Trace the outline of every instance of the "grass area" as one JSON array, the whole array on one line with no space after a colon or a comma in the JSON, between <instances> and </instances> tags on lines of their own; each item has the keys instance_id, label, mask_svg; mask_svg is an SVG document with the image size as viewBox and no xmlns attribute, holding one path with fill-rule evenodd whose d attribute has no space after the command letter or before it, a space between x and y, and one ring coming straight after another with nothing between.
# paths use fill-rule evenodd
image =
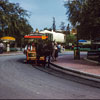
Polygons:
<instances>
[{"instance_id":1,"label":"grass area","mask_svg":"<svg viewBox=\"0 0 100 100\"><path fill-rule=\"evenodd\" d=\"M65 49L65 51L74 51L71 49Z\"/></svg>"},{"instance_id":2,"label":"grass area","mask_svg":"<svg viewBox=\"0 0 100 100\"><path fill-rule=\"evenodd\" d=\"M80 49L80 52L87 52L89 50ZM65 51L73 51L75 50L69 49L65 49Z\"/></svg>"}]
</instances>

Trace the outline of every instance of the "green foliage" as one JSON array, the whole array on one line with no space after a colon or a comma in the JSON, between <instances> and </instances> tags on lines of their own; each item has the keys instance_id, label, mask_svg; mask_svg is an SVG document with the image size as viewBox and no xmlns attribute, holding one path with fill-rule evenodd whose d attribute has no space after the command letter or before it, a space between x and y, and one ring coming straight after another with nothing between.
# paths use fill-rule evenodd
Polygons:
<instances>
[{"instance_id":1,"label":"green foliage","mask_svg":"<svg viewBox=\"0 0 100 100\"><path fill-rule=\"evenodd\" d=\"M73 26L75 26L77 21L78 23L79 21L80 25L78 28L80 38L87 39L93 39L99 36L100 38L100 27L99 29L100 25L100 0L71 0L70 2L70 0L67 2L66 0L65 5L66 9L67 7L67 11L66 15L67 14L70 21Z\"/></svg>"},{"instance_id":2,"label":"green foliage","mask_svg":"<svg viewBox=\"0 0 100 100\"><path fill-rule=\"evenodd\" d=\"M70 34L66 36L66 44L70 44L69 43L75 44L76 40L76 36L71 34Z\"/></svg>"},{"instance_id":3,"label":"green foliage","mask_svg":"<svg viewBox=\"0 0 100 100\"><path fill-rule=\"evenodd\" d=\"M52 29L50 28L45 27L44 30L52 31Z\"/></svg>"},{"instance_id":4,"label":"green foliage","mask_svg":"<svg viewBox=\"0 0 100 100\"><path fill-rule=\"evenodd\" d=\"M28 34L33 31L33 29L29 24L27 19L29 16L28 11L27 11L20 7L20 5L18 3L14 4L16 3L11 3L7 0L0 0L0 37L5 36L14 36L16 38L17 42L20 42L21 44L21 39L24 35Z\"/></svg>"},{"instance_id":5,"label":"green foliage","mask_svg":"<svg viewBox=\"0 0 100 100\"><path fill-rule=\"evenodd\" d=\"M65 30L65 23L63 22L61 22L60 28L61 30Z\"/></svg>"}]
</instances>

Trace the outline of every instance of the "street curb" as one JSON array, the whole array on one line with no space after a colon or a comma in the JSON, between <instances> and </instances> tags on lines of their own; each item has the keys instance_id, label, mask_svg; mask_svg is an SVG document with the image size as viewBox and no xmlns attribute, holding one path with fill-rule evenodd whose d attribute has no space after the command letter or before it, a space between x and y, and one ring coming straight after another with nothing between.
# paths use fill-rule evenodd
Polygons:
<instances>
[{"instance_id":1,"label":"street curb","mask_svg":"<svg viewBox=\"0 0 100 100\"><path fill-rule=\"evenodd\" d=\"M84 84L87 84L95 87L99 87L100 89L100 75L91 74L86 72L81 71L70 68L65 68L53 63L50 63L51 66L49 67L55 70L63 72L63 73L71 75L82 79L87 81L87 83L84 82L86 81L83 81ZM81 83L82 83L83 82L81 82Z\"/></svg>"},{"instance_id":2,"label":"street curb","mask_svg":"<svg viewBox=\"0 0 100 100\"><path fill-rule=\"evenodd\" d=\"M20 53L16 52L18 53L14 53L4 54L0 54L0 57L5 56L12 56L19 55L23 55L23 53Z\"/></svg>"},{"instance_id":3,"label":"street curb","mask_svg":"<svg viewBox=\"0 0 100 100\"><path fill-rule=\"evenodd\" d=\"M99 64L98 61L91 60L86 58L82 58L85 60L96 64Z\"/></svg>"}]
</instances>

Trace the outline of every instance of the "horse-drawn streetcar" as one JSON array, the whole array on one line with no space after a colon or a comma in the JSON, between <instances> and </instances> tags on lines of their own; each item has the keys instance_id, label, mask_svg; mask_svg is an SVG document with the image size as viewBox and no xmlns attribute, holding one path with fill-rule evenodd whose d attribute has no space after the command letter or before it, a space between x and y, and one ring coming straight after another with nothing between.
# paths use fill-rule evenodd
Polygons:
<instances>
[{"instance_id":1,"label":"horse-drawn streetcar","mask_svg":"<svg viewBox=\"0 0 100 100\"><path fill-rule=\"evenodd\" d=\"M47 55L45 53L46 48L45 50L45 48L48 42L49 41L51 41L47 38L49 37L45 34L38 33L34 33L34 34L24 36L24 38L26 46L25 47L24 54L26 54L26 60L27 62L31 61L37 64L41 64L45 65L46 63L46 59ZM48 47L47 49L49 49Z\"/></svg>"}]
</instances>

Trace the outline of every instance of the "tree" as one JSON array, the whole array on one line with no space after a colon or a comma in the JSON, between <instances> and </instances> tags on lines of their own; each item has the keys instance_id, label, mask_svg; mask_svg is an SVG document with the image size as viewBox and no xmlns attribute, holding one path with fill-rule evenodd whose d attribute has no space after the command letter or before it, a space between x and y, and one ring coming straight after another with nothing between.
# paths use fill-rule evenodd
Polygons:
<instances>
[{"instance_id":1,"label":"tree","mask_svg":"<svg viewBox=\"0 0 100 100\"><path fill-rule=\"evenodd\" d=\"M7 35L8 36L14 36L16 38L16 42L20 44L22 39L24 35L28 34L33 31L33 29L29 23L28 22L27 17L29 17L28 11L27 11L20 7L18 3L14 4L16 3L11 3L7 1L9 0L0 0L0 33L1 31L0 37Z\"/></svg>"},{"instance_id":2,"label":"tree","mask_svg":"<svg viewBox=\"0 0 100 100\"><path fill-rule=\"evenodd\" d=\"M72 25L75 26L77 21L80 22L82 16L81 12L82 14L82 8L85 0L69 0L65 2L64 6L65 6L67 10L66 14L68 15L68 18Z\"/></svg>"},{"instance_id":3,"label":"tree","mask_svg":"<svg viewBox=\"0 0 100 100\"><path fill-rule=\"evenodd\" d=\"M87 33L85 34L89 34L88 35L92 40L96 38L96 37L100 37L100 27L99 29L100 25L100 12L99 14L100 8L100 0L87 0L84 6L83 15L88 15L86 16L85 16L81 19L83 19L81 22L81 27L86 30L83 30Z\"/></svg>"},{"instance_id":4,"label":"tree","mask_svg":"<svg viewBox=\"0 0 100 100\"><path fill-rule=\"evenodd\" d=\"M52 29L50 28L46 28L48 27L44 28L44 30L52 31Z\"/></svg>"},{"instance_id":5,"label":"tree","mask_svg":"<svg viewBox=\"0 0 100 100\"><path fill-rule=\"evenodd\" d=\"M2 33L4 37L5 33L4 35L5 32L5 29L4 29L6 26L7 21L7 17L5 11L7 3L7 1L6 0L2 0L1 2L0 0L0 25L1 33Z\"/></svg>"},{"instance_id":6,"label":"tree","mask_svg":"<svg viewBox=\"0 0 100 100\"><path fill-rule=\"evenodd\" d=\"M76 36L71 34L70 34L66 36L66 44L72 43L73 44L77 43L76 42Z\"/></svg>"},{"instance_id":7,"label":"tree","mask_svg":"<svg viewBox=\"0 0 100 100\"><path fill-rule=\"evenodd\" d=\"M70 34L70 28L68 23L66 30L66 34Z\"/></svg>"},{"instance_id":8,"label":"tree","mask_svg":"<svg viewBox=\"0 0 100 100\"><path fill-rule=\"evenodd\" d=\"M100 36L100 27L99 29L100 25L100 12L99 14L100 8L100 0L71 0L70 2L70 0L67 2L66 0L65 5L65 6L67 9L67 13L66 13L68 16L68 18L73 26L75 27L76 23L79 22L80 24L80 26L78 26L79 34L80 38L87 39L93 39L99 36Z\"/></svg>"},{"instance_id":9,"label":"tree","mask_svg":"<svg viewBox=\"0 0 100 100\"><path fill-rule=\"evenodd\" d=\"M61 30L65 30L65 23L63 22L61 22L60 28Z\"/></svg>"}]
</instances>

